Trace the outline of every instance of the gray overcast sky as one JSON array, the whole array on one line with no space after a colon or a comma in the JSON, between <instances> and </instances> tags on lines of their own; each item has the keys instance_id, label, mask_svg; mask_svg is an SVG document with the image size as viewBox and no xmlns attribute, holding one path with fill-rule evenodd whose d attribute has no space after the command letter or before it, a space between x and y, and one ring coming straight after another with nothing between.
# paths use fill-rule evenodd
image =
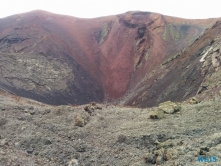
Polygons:
<instances>
[{"instance_id":1,"label":"gray overcast sky","mask_svg":"<svg viewBox=\"0 0 221 166\"><path fill-rule=\"evenodd\" d=\"M0 18L8 16L19 13L27 12L33 10L39 9L44 10L55 13L68 15L85 18L90 18L103 16L123 13L128 11L137 10L155 12L167 15L185 18L208 18L221 17L221 0L52 0L5 0L1 2L0 11Z\"/></svg>"}]
</instances>

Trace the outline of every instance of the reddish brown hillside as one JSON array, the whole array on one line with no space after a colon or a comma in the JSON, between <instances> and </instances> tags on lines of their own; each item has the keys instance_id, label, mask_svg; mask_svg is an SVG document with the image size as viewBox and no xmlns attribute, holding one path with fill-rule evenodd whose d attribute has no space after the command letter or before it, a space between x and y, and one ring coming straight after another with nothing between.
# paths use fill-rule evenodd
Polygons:
<instances>
[{"instance_id":1,"label":"reddish brown hillside","mask_svg":"<svg viewBox=\"0 0 221 166\"><path fill-rule=\"evenodd\" d=\"M133 105L143 107L152 106L168 100L178 101L182 101L195 95L199 100L207 100L212 98L216 98L217 95L221 95L221 22L217 21L212 27L208 29L187 48L174 56L170 58L160 65L154 72L154 74L147 74L145 79L140 82L140 86L133 89L135 93L131 93L130 98L132 100L127 100L126 104Z\"/></svg>"},{"instance_id":2,"label":"reddish brown hillside","mask_svg":"<svg viewBox=\"0 0 221 166\"><path fill-rule=\"evenodd\" d=\"M214 23L217 19L199 20L188 20L164 16L159 14L144 12L130 12L115 16L104 17L92 19L81 19L73 17L58 15L42 11L35 11L27 13L12 16L0 20L0 88L18 95L28 97L40 101L53 104L80 104L87 103L91 101L101 102L106 101L119 101L119 99L131 100L135 94L134 88L144 88L148 87L152 80L147 80L147 74L154 73L154 70L167 59L173 56L191 43L208 27Z\"/></svg>"}]
</instances>

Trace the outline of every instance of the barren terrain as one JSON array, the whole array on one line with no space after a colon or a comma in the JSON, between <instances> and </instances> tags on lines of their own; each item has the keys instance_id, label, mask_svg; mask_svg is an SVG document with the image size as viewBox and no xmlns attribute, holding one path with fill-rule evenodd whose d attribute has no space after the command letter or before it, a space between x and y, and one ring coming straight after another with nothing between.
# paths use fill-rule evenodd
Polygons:
<instances>
[{"instance_id":1,"label":"barren terrain","mask_svg":"<svg viewBox=\"0 0 221 166\"><path fill-rule=\"evenodd\" d=\"M73 166L70 161L77 162L79 166L135 166L158 165L179 166L188 165L201 166L203 163L198 162L198 156L202 155L213 156L217 156L217 162L206 163L209 165L221 165L221 120L221 110L220 97L217 97L212 100L196 104L191 104L187 102L181 104L181 110L172 114L164 114L163 119L151 119L150 116L156 108L137 108L98 104L87 105L90 111L85 111L85 105L79 106L51 106L20 98L13 98L5 94L1 94L0 101L0 165L3 166L51 166L66 165Z\"/></svg>"},{"instance_id":2,"label":"barren terrain","mask_svg":"<svg viewBox=\"0 0 221 166\"><path fill-rule=\"evenodd\" d=\"M90 19L83 19L67 16L58 15L43 11L32 11L32 12L11 16L0 20L0 166L149 166L153 165L182 166L221 165L221 62L221 19L191 20L165 16L155 13L135 11L113 16ZM204 161L198 160L199 156L206 157Z\"/></svg>"}]
</instances>

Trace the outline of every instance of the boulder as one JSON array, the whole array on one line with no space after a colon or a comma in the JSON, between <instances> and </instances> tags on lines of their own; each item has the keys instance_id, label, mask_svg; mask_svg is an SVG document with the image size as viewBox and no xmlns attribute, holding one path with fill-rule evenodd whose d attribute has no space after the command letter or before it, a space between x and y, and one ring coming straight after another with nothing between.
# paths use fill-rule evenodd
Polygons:
<instances>
[{"instance_id":1,"label":"boulder","mask_svg":"<svg viewBox=\"0 0 221 166\"><path fill-rule=\"evenodd\" d=\"M78 166L79 164L78 165L78 160L74 159L72 159L68 164L68 166Z\"/></svg>"},{"instance_id":2,"label":"boulder","mask_svg":"<svg viewBox=\"0 0 221 166\"><path fill-rule=\"evenodd\" d=\"M177 150L173 148L170 148L166 150L165 156L166 160L170 160L173 159L171 160L178 158L179 155Z\"/></svg>"},{"instance_id":3,"label":"boulder","mask_svg":"<svg viewBox=\"0 0 221 166\"><path fill-rule=\"evenodd\" d=\"M146 153L143 157L144 164L145 163L155 164L156 162L156 156L152 153Z\"/></svg>"},{"instance_id":4,"label":"boulder","mask_svg":"<svg viewBox=\"0 0 221 166\"><path fill-rule=\"evenodd\" d=\"M196 97L192 97L191 99L190 97L189 103L192 104L198 104L200 102Z\"/></svg>"},{"instance_id":5,"label":"boulder","mask_svg":"<svg viewBox=\"0 0 221 166\"><path fill-rule=\"evenodd\" d=\"M150 113L150 118L153 119L160 119L164 118L164 112L161 110L157 109L153 111Z\"/></svg>"},{"instance_id":6,"label":"boulder","mask_svg":"<svg viewBox=\"0 0 221 166\"><path fill-rule=\"evenodd\" d=\"M175 113L181 110L181 106L173 102L169 101L162 103L158 106L159 110L162 110L164 113L171 114Z\"/></svg>"},{"instance_id":7,"label":"boulder","mask_svg":"<svg viewBox=\"0 0 221 166\"><path fill-rule=\"evenodd\" d=\"M75 125L79 127L84 127L89 121L89 115L88 114L83 112L84 113L80 113L75 116Z\"/></svg>"},{"instance_id":8,"label":"boulder","mask_svg":"<svg viewBox=\"0 0 221 166\"><path fill-rule=\"evenodd\" d=\"M100 110L103 108L99 106L96 106L98 105L94 102L89 103L86 107L85 105L84 110L88 113L90 114L88 115L94 115L94 111L98 109Z\"/></svg>"},{"instance_id":9,"label":"boulder","mask_svg":"<svg viewBox=\"0 0 221 166\"><path fill-rule=\"evenodd\" d=\"M165 152L165 150L166 149L162 148L156 151L155 152L155 156L157 156L156 159L156 164L159 165L163 163L165 158L164 156Z\"/></svg>"}]
</instances>

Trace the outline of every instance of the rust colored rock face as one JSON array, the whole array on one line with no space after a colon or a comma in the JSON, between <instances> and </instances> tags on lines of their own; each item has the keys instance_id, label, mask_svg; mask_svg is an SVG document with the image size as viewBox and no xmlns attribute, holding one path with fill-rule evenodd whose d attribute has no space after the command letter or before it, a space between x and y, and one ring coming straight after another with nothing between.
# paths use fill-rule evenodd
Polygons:
<instances>
[{"instance_id":1,"label":"rust colored rock face","mask_svg":"<svg viewBox=\"0 0 221 166\"><path fill-rule=\"evenodd\" d=\"M12 16L0 20L0 88L15 94L51 104L81 104L93 101L99 102L110 101L114 101L141 106L152 105L156 103L155 98L150 96L159 93L165 86L170 84L170 79L174 79L173 75L166 78L164 82L154 84L160 75L163 77L162 73L168 68L163 68L159 73L159 66L167 60L175 55L193 42L203 31L214 23L217 19L199 20L188 20L165 16L158 14L146 12L130 12L120 15L90 19L81 19L73 17L58 15L42 11L35 11L27 13ZM147 90L151 85L153 92ZM153 89L156 85L156 93ZM167 70L174 70L172 67ZM138 104L140 103L150 103L148 104Z\"/></svg>"},{"instance_id":2,"label":"rust colored rock face","mask_svg":"<svg viewBox=\"0 0 221 166\"><path fill-rule=\"evenodd\" d=\"M221 80L221 68L220 64L221 58L221 22L217 21L213 26L209 28L192 43L189 47L182 51L174 57L170 58L157 68L156 69L154 75L149 75L147 79L142 82L140 87L135 87L137 88L133 90L138 93L130 96L130 100L127 101L127 104L142 107L146 107L155 105L165 101L171 100L176 101L183 101L195 95L197 99L204 100L213 99L217 96L219 96L219 92L221 88L220 82ZM143 86L147 84L150 86Z\"/></svg>"}]
</instances>

